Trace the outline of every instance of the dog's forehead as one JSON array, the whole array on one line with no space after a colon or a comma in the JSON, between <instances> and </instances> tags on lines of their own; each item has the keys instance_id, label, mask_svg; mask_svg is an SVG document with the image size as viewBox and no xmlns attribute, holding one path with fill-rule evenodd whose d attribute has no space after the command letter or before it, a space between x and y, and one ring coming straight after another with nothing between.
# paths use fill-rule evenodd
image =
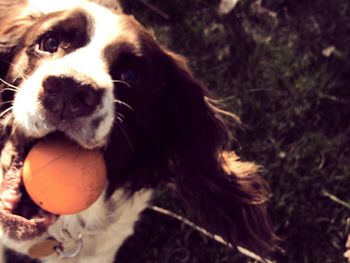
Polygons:
<instances>
[{"instance_id":1,"label":"dog's forehead","mask_svg":"<svg viewBox=\"0 0 350 263\"><path fill-rule=\"evenodd\" d=\"M84 8L87 16L89 16L92 22L90 27L91 33L92 41L98 43L102 45L109 45L117 39L127 36L130 38L134 35L136 35L135 28L130 26L132 19L124 14L112 12L104 8L100 9L99 12L92 10L88 7Z\"/></svg>"}]
</instances>

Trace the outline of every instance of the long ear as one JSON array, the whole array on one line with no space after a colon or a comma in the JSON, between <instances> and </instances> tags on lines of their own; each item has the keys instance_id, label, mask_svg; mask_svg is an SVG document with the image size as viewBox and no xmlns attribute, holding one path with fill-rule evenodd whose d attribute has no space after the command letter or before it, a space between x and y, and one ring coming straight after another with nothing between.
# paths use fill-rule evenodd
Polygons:
<instances>
[{"instance_id":1,"label":"long ear","mask_svg":"<svg viewBox=\"0 0 350 263\"><path fill-rule=\"evenodd\" d=\"M263 179L257 174L258 170L257 166L251 163L242 162L231 152L225 151L225 147L229 146L232 139L227 119L234 123L238 122L235 116L222 110L209 98L209 93L198 81L194 79L187 67L185 62L181 57L168 53L168 57L165 90L163 97L164 104L163 123L166 128L168 151L171 168L174 174L174 179L180 194L187 204L190 212L194 213L200 223L204 224L213 232L220 235L230 242L243 245L257 252L262 253L271 249L276 239L266 211L266 203L269 193L267 185Z\"/></svg>"},{"instance_id":2,"label":"long ear","mask_svg":"<svg viewBox=\"0 0 350 263\"><path fill-rule=\"evenodd\" d=\"M0 0L0 67L0 77L3 81L5 79L17 48L20 43L23 36L28 28L32 23L35 18L35 16L26 9L25 0L16 0L12 1L8 0ZM0 96L6 100L6 91Z\"/></svg>"},{"instance_id":3,"label":"long ear","mask_svg":"<svg viewBox=\"0 0 350 263\"><path fill-rule=\"evenodd\" d=\"M3 85L12 63L13 58L17 51L20 45L23 36L36 17L32 11L31 13L25 4L27 2L23 0L0 0L0 69L0 89L2 90ZM2 92L1 91L0 100L9 101L13 99L13 92L7 90ZM0 109L2 110L8 106L8 104L1 104Z\"/></svg>"}]
</instances>

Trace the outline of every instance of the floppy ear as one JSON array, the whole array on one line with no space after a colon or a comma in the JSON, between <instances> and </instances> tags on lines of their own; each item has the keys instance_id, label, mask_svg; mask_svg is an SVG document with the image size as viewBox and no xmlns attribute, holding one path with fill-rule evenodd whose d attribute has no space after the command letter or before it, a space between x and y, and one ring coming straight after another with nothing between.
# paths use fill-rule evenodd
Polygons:
<instances>
[{"instance_id":1,"label":"floppy ear","mask_svg":"<svg viewBox=\"0 0 350 263\"><path fill-rule=\"evenodd\" d=\"M21 16L23 4L24 1L10 1L0 0L0 21L1 25L0 32L0 53L2 58L7 54L11 52L11 50L15 47L25 31L26 19Z\"/></svg>"},{"instance_id":2,"label":"floppy ear","mask_svg":"<svg viewBox=\"0 0 350 263\"><path fill-rule=\"evenodd\" d=\"M13 57L20 42L27 29L32 23L35 18L35 16L26 11L25 1L21 0L16 0L12 1L8 0L0 0L0 64L0 77L3 81L5 79L12 61ZM6 94L2 94L1 98L2 97L6 97Z\"/></svg>"},{"instance_id":3,"label":"floppy ear","mask_svg":"<svg viewBox=\"0 0 350 263\"><path fill-rule=\"evenodd\" d=\"M164 134L166 134L167 149L174 180L180 194L187 204L190 212L194 213L198 220L216 234L220 235L228 241L233 243L240 244L257 252L263 253L271 249L275 240L275 236L267 214L266 207L269 191L266 183L258 174L258 167L252 163L239 161L234 153L225 150L232 140L229 121L236 125L239 121L234 115L222 110L209 98L210 94L191 74L184 60L181 57L167 52L166 82L163 97L163 118Z\"/></svg>"}]
</instances>

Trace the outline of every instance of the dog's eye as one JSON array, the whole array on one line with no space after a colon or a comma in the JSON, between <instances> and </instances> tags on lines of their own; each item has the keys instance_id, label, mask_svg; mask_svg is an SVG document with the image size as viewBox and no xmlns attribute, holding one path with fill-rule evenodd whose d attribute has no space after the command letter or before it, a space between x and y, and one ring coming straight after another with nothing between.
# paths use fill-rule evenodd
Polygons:
<instances>
[{"instance_id":1,"label":"dog's eye","mask_svg":"<svg viewBox=\"0 0 350 263\"><path fill-rule=\"evenodd\" d=\"M46 35L40 40L39 47L40 50L46 52L53 53L57 52L58 48L59 48L60 42L59 38L53 35Z\"/></svg>"},{"instance_id":2,"label":"dog's eye","mask_svg":"<svg viewBox=\"0 0 350 263\"><path fill-rule=\"evenodd\" d=\"M125 82L132 85L133 84L137 84L139 81L139 75L137 71L136 70L128 69L122 72L120 76L120 79Z\"/></svg>"}]
</instances>

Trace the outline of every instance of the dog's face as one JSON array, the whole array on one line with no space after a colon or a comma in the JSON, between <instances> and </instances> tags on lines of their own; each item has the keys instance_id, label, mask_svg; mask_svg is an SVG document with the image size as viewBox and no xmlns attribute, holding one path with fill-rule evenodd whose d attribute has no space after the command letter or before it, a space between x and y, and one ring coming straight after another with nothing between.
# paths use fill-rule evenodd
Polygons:
<instances>
[{"instance_id":1,"label":"dog's face","mask_svg":"<svg viewBox=\"0 0 350 263\"><path fill-rule=\"evenodd\" d=\"M134 105L120 98L119 93L125 93L123 89L135 94L144 100L157 88L158 83L153 80L153 86L149 86L152 71L146 72L147 67L155 68L156 64L151 58L155 50L153 41L132 17L96 9L92 13L90 9L77 8L69 11L59 11L39 18L28 27L17 48L7 80L15 85L18 89L14 96L13 110L14 122L27 137L40 138L55 131L60 131L86 148L93 148L105 146L107 142L114 123L123 121L123 114L118 110L125 111L133 111Z\"/></svg>"},{"instance_id":2,"label":"dog's face","mask_svg":"<svg viewBox=\"0 0 350 263\"><path fill-rule=\"evenodd\" d=\"M233 242L237 240L254 248L267 248L274 238L266 214L264 203L267 193L264 184L255 173L257 168L252 164L239 162L234 158L222 154L223 147L227 145L229 138L228 126L223 118L233 116L218 108L208 96L209 92L193 77L183 58L161 47L154 39L150 33L131 17L119 12L114 12L87 1L80 1L79 5L51 10L30 12L31 5L22 5L15 1L13 9L4 8L4 2L11 6L8 1L0 1L0 20L3 26L0 30L0 76L2 80L3 132L16 139L17 145L32 143L52 135L66 136L84 148L99 149L103 152L107 167L108 185L106 192L106 200L117 189L123 188L131 194L141 189L154 187L165 181L175 182L180 194L199 218L213 230ZM23 239L34 238L46 229L41 225L31 226L36 223L0 212L0 228L12 238ZM5 191L0 186L0 200ZM18 235L18 226L21 226L22 235ZM18 204L10 204L11 211ZM42 2L33 0L28 3Z\"/></svg>"}]
</instances>

